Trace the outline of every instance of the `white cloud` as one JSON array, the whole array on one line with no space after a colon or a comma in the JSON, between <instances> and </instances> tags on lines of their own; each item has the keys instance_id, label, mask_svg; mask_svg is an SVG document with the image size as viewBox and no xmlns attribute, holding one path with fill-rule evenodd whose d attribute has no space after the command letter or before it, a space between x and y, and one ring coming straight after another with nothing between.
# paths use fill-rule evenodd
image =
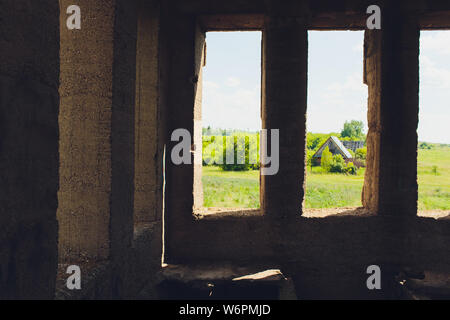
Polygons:
<instances>
[{"instance_id":1,"label":"white cloud","mask_svg":"<svg viewBox=\"0 0 450 320\"><path fill-rule=\"evenodd\" d=\"M435 88L450 88L450 70L442 67L438 67L436 63L426 55L420 55L420 80L422 85L427 86L431 86Z\"/></svg>"},{"instance_id":2,"label":"white cloud","mask_svg":"<svg viewBox=\"0 0 450 320\"><path fill-rule=\"evenodd\" d=\"M362 53L363 51L363 43L359 43L359 42L353 46L352 49L353 52L357 52Z\"/></svg>"},{"instance_id":3,"label":"white cloud","mask_svg":"<svg viewBox=\"0 0 450 320\"><path fill-rule=\"evenodd\" d=\"M216 128L232 128L258 130L261 128L260 108L260 87L248 88L238 88L231 90L224 87L210 85L207 89L203 91L203 104L202 108L203 118L203 126L209 126Z\"/></svg>"},{"instance_id":4,"label":"white cloud","mask_svg":"<svg viewBox=\"0 0 450 320\"><path fill-rule=\"evenodd\" d=\"M363 96L367 91L367 86L363 82L363 78L361 72L355 72L350 75L342 82L334 82L328 86L324 96L331 103L345 103L349 94L355 94Z\"/></svg>"},{"instance_id":5,"label":"white cloud","mask_svg":"<svg viewBox=\"0 0 450 320\"><path fill-rule=\"evenodd\" d=\"M446 31L439 31L427 32L423 31L425 32L421 32L420 40L422 48L426 48L427 52L429 50L437 54L448 55L450 54L450 32Z\"/></svg>"},{"instance_id":6,"label":"white cloud","mask_svg":"<svg viewBox=\"0 0 450 320\"><path fill-rule=\"evenodd\" d=\"M220 87L217 83L210 81L204 81L203 84L203 88L206 89L216 89Z\"/></svg>"},{"instance_id":7,"label":"white cloud","mask_svg":"<svg viewBox=\"0 0 450 320\"><path fill-rule=\"evenodd\" d=\"M433 142L438 143L450 143L450 132L448 129L448 125L450 122L450 114L423 112L421 112L419 119L418 133L419 137L419 141Z\"/></svg>"},{"instance_id":8,"label":"white cloud","mask_svg":"<svg viewBox=\"0 0 450 320\"><path fill-rule=\"evenodd\" d=\"M320 87L315 85L315 89L309 90L308 103L308 131L326 133L332 131L339 132L342 128L345 121L352 120L359 120L366 124L367 122L367 98L368 92L367 87L363 82L362 76L361 72L354 72L348 76L341 82L334 82L330 84L323 89L316 89Z\"/></svg>"},{"instance_id":9,"label":"white cloud","mask_svg":"<svg viewBox=\"0 0 450 320\"><path fill-rule=\"evenodd\" d=\"M226 85L230 87L236 87L240 85L241 83L240 79L236 77L228 77L225 82Z\"/></svg>"},{"instance_id":10,"label":"white cloud","mask_svg":"<svg viewBox=\"0 0 450 320\"><path fill-rule=\"evenodd\" d=\"M450 32L446 31L436 31L430 32L421 32L420 63L420 89L419 96L420 100L419 109L419 118L418 133L420 141L450 143L450 132L447 125L450 121L449 105L450 97Z\"/></svg>"}]
</instances>

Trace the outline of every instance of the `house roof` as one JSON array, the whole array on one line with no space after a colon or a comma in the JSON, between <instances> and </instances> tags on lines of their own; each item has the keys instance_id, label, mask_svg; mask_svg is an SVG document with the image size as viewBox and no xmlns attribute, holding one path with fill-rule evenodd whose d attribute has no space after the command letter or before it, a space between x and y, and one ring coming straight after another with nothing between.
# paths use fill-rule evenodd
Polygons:
<instances>
[{"instance_id":1,"label":"house roof","mask_svg":"<svg viewBox=\"0 0 450 320\"><path fill-rule=\"evenodd\" d=\"M350 159L352 158L352 156L345 146L342 143L337 137L333 136L332 136L326 140L313 156L314 157L320 157L323 151L323 150L330 140L331 140L332 143L336 145L340 152L345 158Z\"/></svg>"}]
</instances>

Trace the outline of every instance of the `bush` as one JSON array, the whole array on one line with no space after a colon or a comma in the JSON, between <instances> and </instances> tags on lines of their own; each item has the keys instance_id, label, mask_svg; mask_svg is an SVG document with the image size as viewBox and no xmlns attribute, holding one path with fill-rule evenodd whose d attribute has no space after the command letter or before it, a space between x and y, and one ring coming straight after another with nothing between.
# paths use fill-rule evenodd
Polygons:
<instances>
[{"instance_id":1,"label":"bush","mask_svg":"<svg viewBox=\"0 0 450 320\"><path fill-rule=\"evenodd\" d=\"M321 159L321 167L323 168L324 172L329 172L333 161L333 156L329 149L327 145L322 152Z\"/></svg>"},{"instance_id":2,"label":"bush","mask_svg":"<svg viewBox=\"0 0 450 320\"><path fill-rule=\"evenodd\" d=\"M260 162L255 163L257 164L250 164L250 169L255 170L259 170L260 168Z\"/></svg>"},{"instance_id":3,"label":"bush","mask_svg":"<svg viewBox=\"0 0 450 320\"><path fill-rule=\"evenodd\" d=\"M419 144L419 149L428 149L428 150L433 148L433 145L426 142L423 142Z\"/></svg>"},{"instance_id":4,"label":"bush","mask_svg":"<svg viewBox=\"0 0 450 320\"><path fill-rule=\"evenodd\" d=\"M357 174L357 169L355 165L351 162L350 162L346 165L345 169L345 173L355 175Z\"/></svg>"},{"instance_id":5,"label":"bush","mask_svg":"<svg viewBox=\"0 0 450 320\"><path fill-rule=\"evenodd\" d=\"M432 170L431 170L434 175L438 175L438 167L435 165L433 165L432 168Z\"/></svg>"},{"instance_id":6,"label":"bush","mask_svg":"<svg viewBox=\"0 0 450 320\"><path fill-rule=\"evenodd\" d=\"M353 162L348 162L350 163L346 164L341 154L334 155L331 157L331 161L329 165L329 166L324 165L323 162L324 157L322 152L322 167L324 172L341 173L356 175L357 173L357 169L358 169L354 164ZM326 157L327 160L327 154L325 157Z\"/></svg>"},{"instance_id":7,"label":"bush","mask_svg":"<svg viewBox=\"0 0 450 320\"><path fill-rule=\"evenodd\" d=\"M340 173L344 172L345 164L345 162L342 156L343 155L338 154L333 156L331 165L329 171L331 172Z\"/></svg>"},{"instance_id":8,"label":"bush","mask_svg":"<svg viewBox=\"0 0 450 320\"><path fill-rule=\"evenodd\" d=\"M367 147L362 148L358 149L357 149L355 153L355 159L364 160L366 160L367 152Z\"/></svg>"},{"instance_id":9,"label":"bush","mask_svg":"<svg viewBox=\"0 0 450 320\"><path fill-rule=\"evenodd\" d=\"M306 165L307 167L311 167L317 164L316 163L316 162L314 158L313 159L314 151L307 149L306 152L306 156L307 160L306 161Z\"/></svg>"}]
</instances>

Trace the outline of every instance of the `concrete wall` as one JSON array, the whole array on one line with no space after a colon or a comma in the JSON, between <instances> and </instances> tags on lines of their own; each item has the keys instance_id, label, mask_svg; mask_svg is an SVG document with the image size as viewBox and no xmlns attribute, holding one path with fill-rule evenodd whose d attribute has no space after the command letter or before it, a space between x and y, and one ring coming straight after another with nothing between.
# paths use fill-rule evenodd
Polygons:
<instances>
[{"instance_id":1,"label":"concrete wall","mask_svg":"<svg viewBox=\"0 0 450 320\"><path fill-rule=\"evenodd\" d=\"M82 264L109 259L112 277L111 282L112 296L122 296L126 290L126 283L124 279L130 266L126 262L133 239L134 153L134 128L136 63L137 11L135 2L118 0L104 2L86 1L79 3L82 16L81 30L68 30L65 26L66 15L62 11L61 18L61 112L60 116L61 140L61 186L59 196L58 219L60 224L59 241L59 259L61 263ZM70 2L61 1L61 5L64 9Z\"/></svg>"},{"instance_id":2,"label":"concrete wall","mask_svg":"<svg viewBox=\"0 0 450 320\"><path fill-rule=\"evenodd\" d=\"M157 199L156 199L158 183L157 179L158 130L159 74L158 54L159 26L159 11L158 4L153 1L139 1L139 8L137 49L136 80L135 134L135 181L134 210L135 214L134 219L135 224L141 222L151 222L157 220Z\"/></svg>"},{"instance_id":3,"label":"concrete wall","mask_svg":"<svg viewBox=\"0 0 450 320\"><path fill-rule=\"evenodd\" d=\"M59 116L60 130L60 184L58 214L58 220L60 225L59 240L59 256L61 261L89 259L106 259L109 255L110 200L112 179L111 174L111 127L113 88L114 37L115 1L107 1L103 3L95 1L83 1L79 3L81 9L82 21L81 30L69 30L66 26L67 15L65 10L61 10L60 24L61 28L61 111ZM61 8L67 8L73 2L61 1Z\"/></svg>"},{"instance_id":4,"label":"concrete wall","mask_svg":"<svg viewBox=\"0 0 450 320\"><path fill-rule=\"evenodd\" d=\"M162 232L164 179L163 175L164 139L164 127L161 120L161 108L165 107L165 95L163 91L166 84L161 80L164 69L159 66L164 62L160 35L161 31L160 2L141 0L138 4L138 25L136 86L135 143L135 187L134 220L135 224L132 259L132 278L134 283L131 287L130 292L136 291L136 287L142 289L143 284L147 287L145 294L148 297L156 298L155 286L158 279L155 275L160 271L163 251ZM150 283L141 280L146 278Z\"/></svg>"},{"instance_id":5,"label":"concrete wall","mask_svg":"<svg viewBox=\"0 0 450 320\"><path fill-rule=\"evenodd\" d=\"M171 150L178 142L170 140L173 131L180 128L188 130L191 136L194 137L194 120L201 117L194 106L200 107L200 100L196 100L197 88L201 63L202 45L198 43L199 30L195 16L189 15L181 15L170 6L167 6L166 17L168 25L164 35L168 38L168 84L168 113L164 121L167 121L166 142L165 199L165 251L166 255L173 251L183 250L182 245L178 240L181 234L188 231L193 218L193 204L199 202L194 200L194 181L196 181L195 189L199 191L199 171L194 169L194 153L190 152L191 164L174 165L171 159Z\"/></svg>"},{"instance_id":6,"label":"concrete wall","mask_svg":"<svg viewBox=\"0 0 450 320\"><path fill-rule=\"evenodd\" d=\"M60 128L61 132L60 145L61 158L58 218L60 224L59 241L60 260L66 262L82 261L86 259L100 260L110 258L113 247L130 246L132 238L133 216L134 126L135 75L136 43L136 9L133 2L113 1L102 2L86 1L80 3L82 18L81 30L68 30L65 25L66 16L65 11L61 11L61 99ZM69 6L71 2L61 1L62 8Z\"/></svg>"},{"instance_id":7,"label":"concrete wall","mask_svg":"<svg viewBox=\"0 0 450 320\"><path fill-rule=\"evenodd\" d=\"M56 219L58 176L58 123L59 101L58 89L59 83L59 9L57 0L32 1L18 0L0 1L0 175L0 299L52 298L54 294L57 259L57 223Z\"/></svg>"}]
</instances>

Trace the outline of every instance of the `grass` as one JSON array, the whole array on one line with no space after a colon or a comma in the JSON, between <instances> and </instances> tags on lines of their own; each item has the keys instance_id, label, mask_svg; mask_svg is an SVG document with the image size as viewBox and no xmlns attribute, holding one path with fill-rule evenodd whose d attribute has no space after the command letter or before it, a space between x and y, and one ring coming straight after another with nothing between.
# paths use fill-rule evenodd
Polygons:
<instances>
[{"instance_id":1,"label":"grass","mask_svg":"<svg viewBox=\"0 0 450 320\"><path fill-rule=\"evenodd\" d=\"M259 171L255 170L249 171L223 171L217 167L209 166L203 168L202 180L204 193L204 207L228 207L251 208L259 208Z\"/></svg>"},{"instance_id":2,"label":"grass","mask_svg":"<svg viewBox=\"0 0 450 320\"><path fill-rule=\"evenodd\" d=\"M313 167L312 170L308 167L306 179L306 191L305 204L306 208L325 208L348 207L361 206L361 194L364 178L364 173L365 169L361 168L356 175L347 175L336 173L324 173L321 167Z\"/></svg>"},{"instance_id":3,"label":"grass","mask_svg":"<svg viewBox=\"0 0 450 320\"><path fill-rule=\"evenodd\" d=\"M441 147L437 146L429 150L419 150L418 157L418 167L419 203L418 201L419 210L432 210L436 209L445 210L450 210L450 147ZM437 172L433 173L433 166L437 166Z\"/></svg>"},{"instance_id":4,"label":"grass","mask_svg":"<svg viewBox=\"0 0 450 320\"><path fill-rule=\"evenodd\" d=\"M204 207L224 207L259 208L259 171L235 172L231 171L226 172L217 167L203 167L203 173ZM364 169L360 169L356 176L322 172L320 167L307 168L306 185L306 193L305 204L306 208L328 208L361 206L361 194L364 178ZM450 210L450 146L436 146L430 150L419 149L418 156L419 210ZM437 166L437 172L433 172L433 166Z\"/></svg>"}]
</instances>

